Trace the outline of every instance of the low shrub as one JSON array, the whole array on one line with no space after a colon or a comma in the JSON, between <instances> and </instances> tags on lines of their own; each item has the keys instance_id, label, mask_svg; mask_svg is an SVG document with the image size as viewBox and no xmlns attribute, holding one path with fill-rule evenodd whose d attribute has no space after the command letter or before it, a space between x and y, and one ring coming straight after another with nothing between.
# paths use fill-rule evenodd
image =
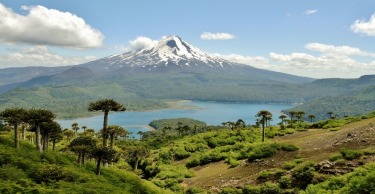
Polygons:
<instances>
[{"instance_id":1,"label":"low shrub","mask_svg":"<svg viewBox=\"0 0 375 194\"><path fill-rule=\"evenodd\" d=\"M338 153L334 154L329 157L329 161L334 162L340 159L344 159L343 158L342 154Z\"/></svg>"},{"instance_id":2,"label":"low shrub","mask_svg":"<svg viewBox=\"0 0 375 194\"><path fill-rule=\"evenodd\" d=\"M340 152L343 157L348 160L351 160L359 158L363 155L363 152L358 150L344 149L342 149L341 152Z\"/></svg>"}]
</instances>

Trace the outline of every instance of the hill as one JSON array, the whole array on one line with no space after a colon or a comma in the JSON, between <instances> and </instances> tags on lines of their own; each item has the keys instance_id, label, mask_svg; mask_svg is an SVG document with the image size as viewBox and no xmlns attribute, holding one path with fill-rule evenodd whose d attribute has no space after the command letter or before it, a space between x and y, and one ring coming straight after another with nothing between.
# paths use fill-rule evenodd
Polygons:
<instances>
[{"instance_id":1,"label":"hill","mask_svg":"<svg viewBox=\"0 0 375 194\"><path fill-rule=\"evenodd\" d=\"M290 110L285 110L285 112L293 110L301 110L309 114L312 114L316 116L316 119L325 119L329 117L327 114L329 112L333 112L334 117L340 117L362 115L370 112L375 110L375 100L374 102L375 94L375 85L370 85L372 86L362 87L356 86L352 91L342 95L327 97L322 98L310 101L296 107ZM369 85L373 83L369 82L365 83Z\"/></svg>"},{"instance_id":2,"label":"hill","mask_svg":"<svg viewBox=\"0 0 375 194\"><path fill-rule=\"evenodd\" d=\"M76 163L76 159L68 155L50 151L42 154L36 151L34 147L30 144L22 141L20 149L13 148L13 142L5 135L0 135L0 193L125 193L131 194L136 193L158 193L162 194L171 192L159 188L147 181L141 179L135 174L125 170L110 168L103 169L100 176L95 175L95 163L87 162L86 166L81 166Z\"/></svg>"}]
</instances>

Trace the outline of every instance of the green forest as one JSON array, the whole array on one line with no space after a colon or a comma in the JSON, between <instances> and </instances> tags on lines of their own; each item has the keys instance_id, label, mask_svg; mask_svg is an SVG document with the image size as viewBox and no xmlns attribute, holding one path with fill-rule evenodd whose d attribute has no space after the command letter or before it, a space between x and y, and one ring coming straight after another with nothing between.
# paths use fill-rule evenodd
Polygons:
<instances>
[{"instance_id":1,"label":"green forest","mask_svg":"<svg viewBox=\"0 0 375 194\"><path fill-rule=\"evenodd\" d=\"M54 121L56 114L52 111L45 109L8 108L0 112L1 123L0 128L0 193L182 193L219 193L224 194L275 193L371 193L375 191L374 180L375 144L373 140L375 112L363 115L339 118L332 112L326 113L330 118L323 120L318 120L303 111L292 111L275 119L268 110L259 110L256 123L246 123L242 120L224 122L219 126L210 126L200 121L186 118L155 120L149 124L157 130L140 132L140 139L129 138L129 132L121 126L107 124L109 112L126 111L125 105L113 99L102 99L89 102L86 108L86 112L103 114L103 130L95 131L76 123L72 123L71 129L62 129L60 125ZM271 119L281 121L276 125L268 124ZM303 117L308 117L311 121L305 121Z\"/></svg>"}]
</instances>

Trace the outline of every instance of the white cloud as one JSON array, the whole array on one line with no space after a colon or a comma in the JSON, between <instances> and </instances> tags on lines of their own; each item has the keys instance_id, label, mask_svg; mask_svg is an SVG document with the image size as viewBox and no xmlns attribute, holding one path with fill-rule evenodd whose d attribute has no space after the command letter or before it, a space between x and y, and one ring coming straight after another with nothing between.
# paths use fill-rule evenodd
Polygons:
<instances>
[{"instance_id":1,"label":"white cloud","mask_svg":"<svg viewBox=\"0 0 375 194\"><path fill-rule=\"evenodd\" d=\"M200 37L201 39L206 40L227 40L235 38L235 36L231 34L227 33L215 33L205 32L200 35Z\"/></svg>"},{"instance_id":2,"label":"white cloud","mask_svg":"<svg viewBox=\"0 0 375 194\"><path fill-rule=\"evenodd\" d=\"M351 26L351 30L355 33L366 34L364 35L371 36L375 36L375 12L371 17L369 21L361 20L356 20Z\"/></svg>"},{"instance_id":3,"label":"white cloud","mask_svg":"<svg viewBox=\"0 0 375 194\"><path fill-rule=\"evenodd\" d=\"M224 55L214 54L228 60L244 64L250 65L257 68L280 72L302 76L317 78L330 78L334 77L343 78L355 78L362 75L375 74L375 53L371 53L360 49L348 46L337 46L318 43L310 43L305 45L305 49L312 51L318 51L318 54L309 54L301 52L296 52L288 54L281 54L274 52L270 52L268 56L257 56L253 57L234 54ZM368 62L361 62L352 57L359 57L366 58Z\"/></svg>"},{"instance_id":4,"label":"white cloud","mask_svg":"<svg viewBox=\"0 0 375 194\"><path fill-rule=\"evenodd\" d=\"M6 7L0 3L0 42L9 43L22 43L40 45L49 45L80 48L96 48L102 46L104 37L101 32L93 28L89 25L81 18L71 13L47 8L42 6L22 6L21 9L27 12L27 15L21 15Z\"/></svg>"},{"instance_id":5,"label":"white cloud","mask_svg":"<svg viewBox=\"0 0 375 194\"><path fill-rule=\"evenodd\" d=\"M305 45L305 48L314 51L316 51L324 53L329 53L337 55L357 56L364 56L375 57L375 53L371 53L364 51L363 51L358 48L347 46L337 46L324 44L318 43L310 43Z\"/></svg>"},{"instance_id":6,"label":"white cloud","mask_svg":"<svg viewBox=\"0 0 375 194\"><path fill-rule=\"evenodd\" d=\"M91 61L97 58L94 56L62 56L57 54L50 51L47 46L33 46L31 47L26 47L16 50L10 54L4 54L0 55L1 64L0 68L13 67L36 66L55 66L70 65L74 65L83 63Z\"/></svg>"},{"instance_id":7,"label":"white cloud","mask_svg":"<svg viewBox=\"0 0 375 194\"><path fill-rule=\"evenodd\" d=\"M315 14L319 11L317 10L307 10L303 13L306 15L310 15Z\"/></svg>"},{"instance_id":8,"label":"white cloud","mask_svg":"<svg viewBox=\"0 0 375 194\"><path fill-rule=\"evenodd\" d=\"M304 53L293 53L285 55L272 52L269 55L273 62L271 62L277 70L282 72L311 77L321 78L334 77L348 78L353 77L358 77L367 74L375 74L375 63L373 62L367 63L358 61L350 57L357 56L366 57L373 60L375 57L375 53L366 52L354 47L346 46L336 46L317 43L310 43L305 45L305 48L309 50L322 52L316 56Z\"/></svg>"},{"instance_id":9,"label":"white cloud","mask_svg":"<svg viewBox=\"0 0 375 194\"><path fill-rule=\"evenodd\" d=\"M153 40L147 37L141 36L140 36L135 39L136 40L129 41L130 47L128 48L132 51L137 51L142 49L145 48L151 47L158 43L158 41L157 40Z\"/></svg>"}]
</instances>

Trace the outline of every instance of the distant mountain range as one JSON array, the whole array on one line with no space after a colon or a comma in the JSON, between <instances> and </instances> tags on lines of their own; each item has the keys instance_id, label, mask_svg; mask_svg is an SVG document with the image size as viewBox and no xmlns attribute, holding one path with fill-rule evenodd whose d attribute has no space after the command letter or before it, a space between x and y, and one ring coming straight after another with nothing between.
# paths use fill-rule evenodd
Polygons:
<instances>
[{"instance_id":1,"label":"distant mountain range","mask_svg":"<svg viewBox=\"0 0 375 194\"><path fill-rule=\"evenodd\" d=\"M177 36L170 36L163 39L153 46L140 50L107 57L83 64L74 66L58 67L33 67L0 69L0 109L11 106L41 107L50 109L65 116L73 115L77 112L85 111L88 101L100 98L113 98L127 104L130 109L144 109L162 106L161 100L176 99L203 100L262 103L304 103L321 98L326 98L349 94L355 91L359 92L367 87L375 85L375 76L364 76L358 79L326 79L318 80L255 68L251 66L226 60L217 56L206 53L187 43Z\"/></svg>"}]
</instances>

